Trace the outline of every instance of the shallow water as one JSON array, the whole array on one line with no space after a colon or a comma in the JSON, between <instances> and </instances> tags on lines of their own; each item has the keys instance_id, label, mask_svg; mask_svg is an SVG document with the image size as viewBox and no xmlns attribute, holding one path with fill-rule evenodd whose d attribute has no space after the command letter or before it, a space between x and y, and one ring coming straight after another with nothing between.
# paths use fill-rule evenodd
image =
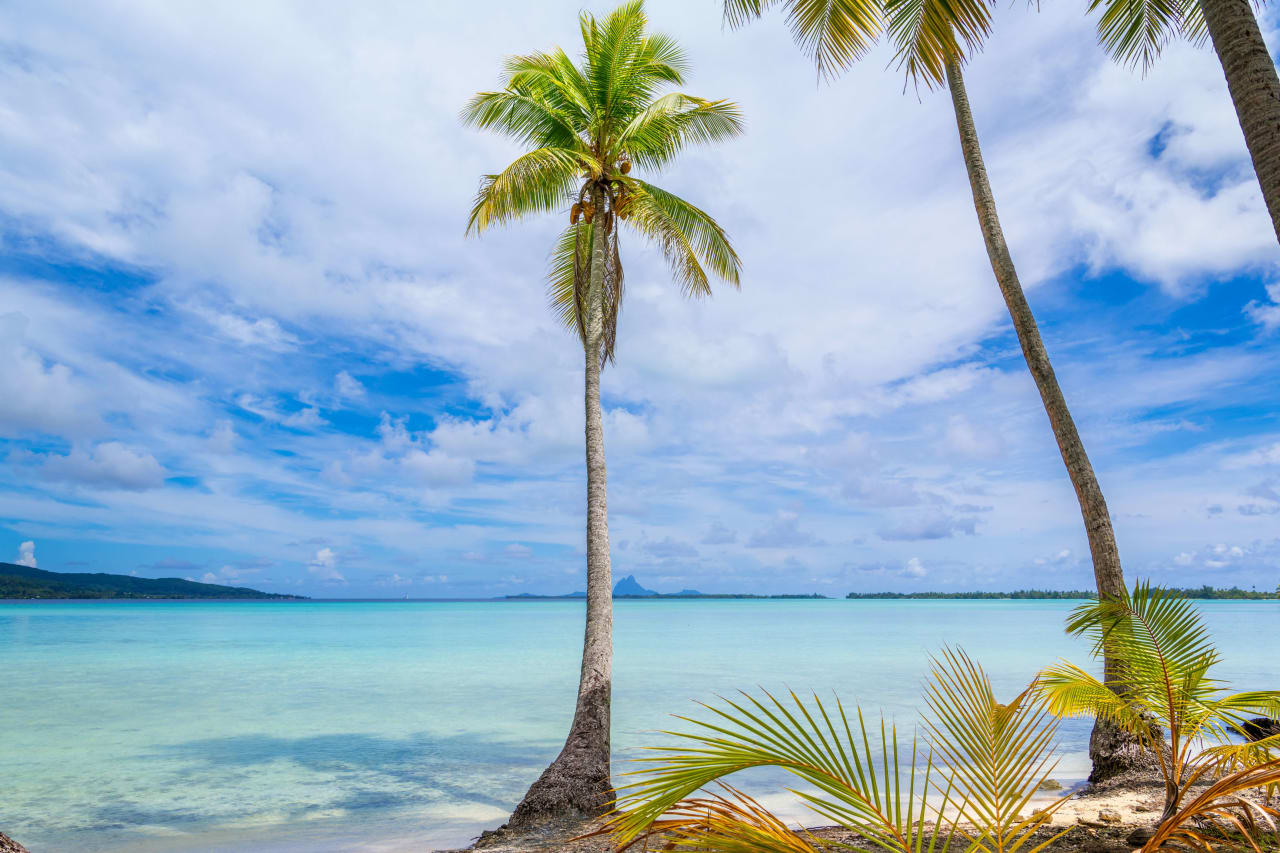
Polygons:
<instances>
[{"instance_id":1,"label":"shallow water","mask_svg":"<svg viewBox=\"0 0 1280 853\"><path fill-rule=\"evenodd\" d=\"M0 603L0 829L40 851L395 851L461 844L502 819L561 745L573 707L583 616L582 602L112 602ZM672 722L668 714L697 711L690 702L753 687L831 692L896 718L908 735L913 727L928 653L950 642L980 659L1001 692L1012 696L1042 666L1063 655L1084 664L1087 644L1062 635L1065 601L617 601L614 724L616 769ZM1280 607L1276 602L1200 602L1225 659L1220 672L1240 689L1276 687L1280 679ZM1086 775L1087 724L1070 722L1061 729L1059 780L1069 784ZM773 781L764 777L752 790L768 792Z\"/></svg>"}]
</instances>

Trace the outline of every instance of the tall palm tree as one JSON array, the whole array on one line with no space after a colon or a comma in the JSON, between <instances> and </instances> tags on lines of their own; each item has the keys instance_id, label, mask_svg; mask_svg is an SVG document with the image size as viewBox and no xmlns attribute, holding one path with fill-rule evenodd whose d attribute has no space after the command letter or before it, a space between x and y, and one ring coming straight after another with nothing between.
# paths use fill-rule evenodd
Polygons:
<instances>
[{"instance_id":1,"label":"tall palm tree","mask_svg":"<svg viewBox=\"0 0 1280 853\"><path fill-rule=\"evenodd\" d=\"M584 644L576 711L562 752L531 787L511 818L510 828L518 829L550 819L602 814L612 797L609 768L612 661L611 573L606 497L606 471L600 399L600 370L614 358L618 316L623 294L623 272L619 252L619 230L624 226L661 249L686 297L709 296L711 274L737 287L740 261L722 229L708 214L687 201L632 174L632 167L659 170L689 145L724 140L742 131L740 108L726 100L710 101L679 92L660 93L665 86L683 84L687 63L681 47L669 36L648 32L642 0L630 0L602 19L584 12L579 18L584 48L577 63L561 49L508 58L500 90L476 94L462 112L464 123L504 134L529 149L500 173L483 177L468 225L468 234L539 213L559 212L570 220L553 250L548 280L550 300L559 317L578 334L585 353L585 438L587 481L587 600Z\"/></svg>"},{"instance_id":2,"label":"tall palm tree","mask_svg":"<svg viewBox=\"0 0 1280 853\"><path fill-rule=\"evenodd\" d=\"M1006 243L982 155L961 67L991 31L990 7L982 0L833 0L821 4L805 0L724 0L725 18L731 26L740 26L775 5L784 6L794 38L828 76L859 60L885 34L896 49L898 64L912 81L930 88L946 86L951 96L978 221L995 278L1003 296L1028 367L1038 389L1063 460L1077 496L1088 539L1098 593L1103 596L1121 594L1125 589L1121 562L1109 512L1099 484L1059 384ZM1118 730L1099 725L1090 744L1096 778L1106 778L1144 759L1139 745Z\"/></svg>"},{"instance_id":3,"label":"tall palm tree","mask_svg":"<svg viewBox=\"0 0 1280 853\"><path fill-rule=\"evenodd\" d=\"M1250 0L1090 0L1089 11L1103 10L1098 23L1099 41L1115 59L1129 65L1140 65L1145 73L1170 41L1180 35L1199 45L1210 39L1221 64L1238 119L1275 232L1280 241L1280 79L1259 28Z\"/></svg>"}]
</instances>

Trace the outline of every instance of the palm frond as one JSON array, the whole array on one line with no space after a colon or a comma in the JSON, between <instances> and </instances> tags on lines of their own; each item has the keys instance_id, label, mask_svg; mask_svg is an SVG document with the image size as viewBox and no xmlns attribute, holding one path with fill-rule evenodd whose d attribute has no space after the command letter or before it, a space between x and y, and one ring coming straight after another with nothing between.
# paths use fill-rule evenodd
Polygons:
<instances>
[{"instance_id":1,"label":"palm frond","mask_svg":"<svg viewBox=\"0 0 1280 853\"><path fill-rule=\"evenodd\" d=\"M706 212L673 194L641 180L629 180L630 199L625 209L627 214L626 223L656 243L667 259L674 277L687 296L710 296L711 287L706 268L733 286L738 286L741 262L723 229Z\"/></svg>"},{"instance_id":2,"label":"palm frond","mask_svg":"<svg viewBox=\"0 0 1280 853\"><path fill-rule=\"evenodd\" d=\"M656 747L654 756L637 760L646 767L630 774L639 780L619 788L619 810L609 826L621 843L628 843L704 787L742 770L765 766L782 768L816 789L816 793L797 792L813 809L888 850L913 853L917 836L925 831L923 810L916 807L917 796L928 787L917 788L914 769L905 786L898 766L899 752L896 731L882 721L879 748L873 746L860 710L856 732L839 700L830 708L815 695L808 706L792 693L788 704L766 691L761 699L743 692L741 701L722 700L724 707L702 704L711 715L711 721L677 717L695 727L693 732L666 732L688 746ZM921 775L927 780L930 766L927 761Z\"/></svg>"},{"instance_id":3,"label":"palm frond","mask_svg":"<svg viewBox=\"0 0 1280 853\"><path fill-rule=\"evenodd\" d=\"M1099 42L1114 59L1129 66L1140 66L1145 74L1172 38L1184 32L1194 36L1202 25L1203 16L1198 13L1198 3L1181 0L1091 0L1088 8L1090 13L1102 9L1097 26Z\"/></svg>"},{"instance_id":4,"label":"palm frond","mask_svg":"<svg viewBox=\"0 0 1280 853\"><path fill-rule=\"evenodd\" d=\"M1022 816L1029 802L1056 766L1051 745L1058 726L1035 682L1005 705L997 701L985 671L962 651L947 649L932 660L932 676L924 694L931 716L924 721L934 755L944 763L947 782L956 792L943 804L954 808L959 819L976 826L975 834L962 829L974 844L989 843L995 851L1017 850L1052 819L1052 814L1069 798L1065 797L1028 817Z\"/></svg>"},{"instance_id":5,"label":"palm frond","mask_svg":"<svg viewBox=\"0 0 1280 853\"><path fill-rule=\"evenodd\" d=\"M636 115L618 135L616 145L638 164L651 168L662 168L677 154L690 145L722 141L740 134L743 129L743 118L739 105L727 100L711 101L677 92L662 96Z\"/></svg>"},{"instance_id":6,"label":"palm frond","mask_svg":"<svg viewBox=\"0 0 1280 853\"><path fill-rule=\"evenodd\" d=\"M466 230L481 233L492 225L502 224L527 215L563 209L569 200L571 189L582 166L582 159L575 151L557 148L540 148L526 153L515 160L500 174L483 176Z\"/></svg>"},{"instance_id":7,"label":"palm frond","mask_svg":"<svg viewBox=\"0 0 1280 853\"><path fill-rule=\"evenodd\" d=\"M1156 833L1142 848L1142 853L1153 853L1166 849L1205 851L1250 849L1262 853L1254 838L1260 827L1274 833L1280 811L1269 805L1259 805L1240 795L1245 792L1280 785L1280 758L1232 773L1219 779L1191 800L1158 827ZM1239 834L1240 839L1225 837L1211 828L1215 822Z\"/></svg>"},{"instance_id":8,"label":"palm frond","mask_svg":"<svg viewBox=\"0 0 1280 853\"><path fill-rule=\"evenodd\" d=\"M984 0L885 0L888 33L895 48L898 65L914 83L924 82L930 88L945 84L947 63L951 61L962 63L967 55L977 51L990 33L992 22L990 5Z\"/></svg>"},{"instance_id":9,"label":"palm frond","mask_svg":"<svg viewBox=\"0 0 1280 853\"><path fill-rule=\"evenodd\" d=\"M582 150L582 143L577 134L578 129L572 116L544 98L530 92L528 88L522 87L494 92L481 92L472 97L461 113L462 123L476 128L495 131L524 144L538 148L549 146L559 148Z\"/></svg>"},{"instance_id":10,"label":"palm frond","mask_svg":"<svg viewBox=\"0 0 1280 853\"><path fill-rule=\"evenodd\" d=\"M831 849L832 845L821 843L808 834L794 831L754 799L743 792L721 782L719 786L723 792L682 800L670 809L664 818L651 824L641 838L661 837L665 849L704 851L713 849L719 853L817 853Z\"/></svg>"}]
</instances>

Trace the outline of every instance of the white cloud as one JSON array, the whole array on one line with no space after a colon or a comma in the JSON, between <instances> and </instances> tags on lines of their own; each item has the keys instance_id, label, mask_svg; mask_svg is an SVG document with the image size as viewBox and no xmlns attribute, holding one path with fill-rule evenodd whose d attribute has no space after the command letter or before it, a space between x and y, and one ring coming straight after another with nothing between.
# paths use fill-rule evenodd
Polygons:
<instances>
[{"instance_id":1,"label":"white cloud","mask_svg":"<svg viewBox=\"0 0 1280 853\"><path fill-rule=\"evenodd\" d=\"M483 559L517 537L540 549L581 547L581 348L549 315L535 280L557 226L551 218L465 242L461 228L478 176L511 159L509 143L458 126L457 108L471 92L494 84L503 55L573 40L578 3L512 4L494 23L459 5L373 8L336 24L294 4L168 8L139 2L65 28L74 5L53 0L16 9L0 26L20 26L30 62L6 64L6 121L0 136L0 202L26 245L129 278L111 298L50 282L0 279L0 365L0 433L15 439L8 468L69 446L81 475L134 484L92 506L68 507L50 496L0 493L1 514L58 533L143 542L185 538L285 560L297 574L337 570L296 555L319 531L345 555L385 548L385 556L457 559L454 582L499 583ZM661 178L724 221L745 259L743 287L697 303L680 300L656 255L624 237L629 292L616 363L605 372L606 437L615 541L715 542L715 571L760 573L750 583L791 585L765 550L833 544L806 557L812 572L841 564L851 540L882 566L928 563L931 581L981 562L1023 567L1062 549L1085 554L1077 511L1035 392L1006 334L1008 321L977 233L945 92L905 98L881 52L838 81L820 87L776 14L744 32L723 32L715 6L649 0L649 16L687 45L696 70L692 91L742 99L751 129L740 141L692 155ZM1001 9L1001 34L969 68L970 91L1010 243L1033 305L1077 307L1101 283L1075 273L1132 274L1159 284L1179 307L1216 282L1273 265L1275 247L1213 54L1173 46L1147 80L1107 63L1079 9L1047 8L1037 16ZM1116 516L1126 558L1138 566L1218 540L1249 542L1275 520L1234 510L1252 500L1222 466L1235 444L1179 468L1178 449L1160 451L1159 477L1138 469L1154 430L1169 443L1223 441L1210 413L1151 422L1149 410L1259 393L1272 342L1182 355L1166 340L1107 329L1116 312L1090 301L1090 323L1046 323L1045 333ZM1273 329L1274 284L1266 300L1230 313ZM164 476L159 460L200 487L130 490ZM98 457L111 442L135 456L132 478ZM793 202L816 162L824 164L823 191ZM390 377L423 376L424 387L391 392ZM776 515L776 506L804 506L804 519ZM1204 426L1193 440L1175 422Z\"/></svg>"},{"instance_id":2,"label":"white cloud","mask_svg":"<svg viewBox=\"0 0 1280 853\"><path fill-rule=\"evenodd\" d=\"M323 547L316 551L307 568L308 572L319 581L328 582L345 582L345 578L336 568L337 556L331 547Z\"/></svg>"},{"instance_id":3,"label":"white cloud","mask_svg":"<svg viewBox=\"0 0 1280 853\"><path fill-rule=\"evenodd\" d=\"M1268 332L1274 331L1280 327L1280 282L1272 282L1265 287L1269 302L1250 301L1244 310L1250 316L1253 321L1259 324Z\"/></svg>"},{"instance_id":4,"label":"white cloud","mask_svg":"<svg viewBox=\"0 0 1280 853\"><path fill-rule=\"evenodd\" d=\"M927 571L919 558L913 556L907 560L902 572L903 576L911 578L921 578L927 575Z\"/></svg>"},{"instance_id":5,"label":"white cloud","mask_svg":"<svg viewBox=\"0 0 1280 853\"><path fill-rule=\"evenodd\" d=\"M348 371L342 370L337 373L334 380L334 387L337 394L341 397L349 399L360 399L366 395L366 390L361 382L353 377Z\"/></svg>"},{"instance_id":6,"label":"white cloud","mask_svg":"<svg viewBox=\"0 0 1280 853\"><path fill-rule=\"evenodd\" d=\"M16 563L18 565L25 566L31 568L37 568L37 563L35 555L35 542L29 540L20 543Z\"/></svg>"},{"instance_id":7,"label":"white cloud","mask_svg":"<svg viewBox=\"0 0 1280 853\"><path fill-rule=\"evenodd\" d=\"M41 475L51 480L70 482L87 487L139 491L158 488L163 485L165 471L158 461L148 452L131 448L119 442L102 442L88 450L80 448L74 449L66 456L48 455L41 468Z\"/></svg>"}]
</instances>

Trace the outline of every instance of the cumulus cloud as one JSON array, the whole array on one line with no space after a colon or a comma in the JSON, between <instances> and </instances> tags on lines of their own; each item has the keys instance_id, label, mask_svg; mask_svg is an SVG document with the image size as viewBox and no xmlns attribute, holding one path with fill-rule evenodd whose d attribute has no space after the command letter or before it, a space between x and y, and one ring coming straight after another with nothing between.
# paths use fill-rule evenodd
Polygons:
<instances>
[{"instance_id":1,"label":"cumulus cloud","mask_svg":"<svg viewBox=\"0 0 1280 853\"><path fill-rule=\"evenodd\" d=\"M35 555L35 545L34 541L27 540L19 544L18 555L15 561L17 565L25 566L31 568L37 568L37 563Z\"/></svg>"},{"instance_id":2,"label":"cumulus cloud","mask_svg":"<svg viewBox=\"0 0 1280 853\"><path fill-rule=\"evenodd\" d=\"M908 559L902 570L902 576L915 579L922 578L927 575L927 571L919 558L914 556Z\"/></svg>"},{"instance_id":3,"label":"cumulus cloud","mask_svg":"<svg viewBox=\"0 0 1280 853\"><path fill-rule=\"evenodd\" d=\"M330 582L345 582L345 578L337 569L337 554L329 547L324 547L317 550L307 566L308 573L319 581Z\"/></svg>"},{"instance_id":4,"label":"cumulus cloud","mask_svg":"<svg viewBox=\"0 0 1280 853\"><path fill-rule=\"evenodd\" d=\"M128 447L121 443L112 441L99 444L90 449L76 448L66 456L53 455L47 456L41 468L41 475L51 480L63 481L94 488L142 491L162 487L166 471L149 452Z\"/></svg>"}]
</instances>

